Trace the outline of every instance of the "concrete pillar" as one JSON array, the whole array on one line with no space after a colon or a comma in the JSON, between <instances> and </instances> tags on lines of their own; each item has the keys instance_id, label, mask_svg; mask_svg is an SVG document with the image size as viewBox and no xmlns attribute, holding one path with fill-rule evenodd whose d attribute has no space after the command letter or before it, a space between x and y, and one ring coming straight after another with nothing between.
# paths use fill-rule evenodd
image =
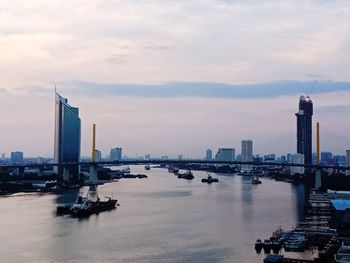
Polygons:
<instances>
[{"instance_id":1,"label":"concrete pillar","mask_svg":"<svg viewBox=\"0 0 350 263\"><path fill-rule=\"evenodd\" d=\"M316 170L315 179L315 189L318 190L322 187L321 176L321 170L319 169Z\"/></svg>"},{"instance_id":2,"label":"concrete pillar","mask_svg":"<svg viewBox=\"0 0 350 263\"><path fill-rule=\"evenodd\" d=\"M68 182L69 180L69 167L65 166L63 168L63 181Z\"/></svg>"},{"instance_id":3,"label":"concrete pillar","mask_svg":"<svg viewBox=\"0 0 350 263\"><path fill-rule=\"evenodd\" d=\"M24 176L24 172L25 168L23 167L18 167L18 172L19 176L23 177Z\"/></svg>"},{"instance_id":4,"label":"concrete pillar","mask_svg":"<svg viewBox=\"0 0 350 263\"><path fill-rule=\"evenodd\" d=\"M97 170L95 165L90 165L89 172L89 182L92 183L97 183L98 181L97 174Z\"/></svg>"},{"instance_id":5,"label":"concrete pillar","mask_svg":"<svg viewBox=\"0 0 350 263\"><path fill-rule=\"evenodd\" d=\"M43 167L39 167L38 166L37 171L38 176L43 176Z\"/></svg>"}]
</instances>

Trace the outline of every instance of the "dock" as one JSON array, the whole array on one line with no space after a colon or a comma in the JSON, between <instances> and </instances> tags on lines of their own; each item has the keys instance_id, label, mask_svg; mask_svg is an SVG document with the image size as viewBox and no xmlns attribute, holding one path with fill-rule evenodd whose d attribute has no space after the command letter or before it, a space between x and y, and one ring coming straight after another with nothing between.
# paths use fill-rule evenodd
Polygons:
<instances>
[{"instance_id":1,"label":"dock","mask_svg":"<svg viewBox=\"0 0 350 263\"><path fill-rule=\"evenodd\" d=\"M298 259L286 258L282 255L268 255L264 260L263 262L266 263L314 263L319 262L317 259L313 260Z\"/></svg>"}]
</instances>

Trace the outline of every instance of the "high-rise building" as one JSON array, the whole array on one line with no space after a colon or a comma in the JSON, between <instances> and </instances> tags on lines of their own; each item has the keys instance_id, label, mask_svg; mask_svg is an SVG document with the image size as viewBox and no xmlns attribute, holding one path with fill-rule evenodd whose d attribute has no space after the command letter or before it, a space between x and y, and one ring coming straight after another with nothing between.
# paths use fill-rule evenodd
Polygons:
<instances>
[{"instance_id":1,"label":"high-rise building","mask_svg":"<svg viewBox=\"0 0 350 263\"><path fill-rule=\"evenodd\" d=\"M242 161L246 161L249 162L253 160L253 141L251 140L242 140L241 143L241 149Z\"/></svg>"},{"instance_id":2,"label":"high-rise building","mask_svg":"<svg viewBox=\"0 0 350 263\"><path fill-rule=\"evenodd\" d=\"M17 151L15 152L11 152L11 163L14 163L19 164L23 163L24 158L23 157L23 152Z\"/></svg>"},{"instance_id":3,"label":"high-rise building","mask_svg":"<svg viewBox=\"0 0 350 263\"><path fill-rule=\"evenodd\" d=\"M245 162L249 162L253 161L253 144L252 140L242 140L241 143L241 151L242 161ZM242 165L242 170L251 170L252 168L252 166L250 165Z\"/></svg>"},{"instance_id":4,"label":"high-rise building","mask_svg":"<svg viewBox=\"0 0 350 263\"><path fill-rule=\"evenodd\" d=\"M207 149L206 152L206 156L205 160L211 161L213 159L212 154L212 150L211 149Z\"/></svg>"},{"instance_id":5,"label":"high-rise building","mask_svg":"<svg viewBox=\"0 0 350 263\"><path fill-rule=\"evenodd\" d=\"M304 164L312 164L312 122L313 108L313 104L309 96L305 96L301 95L299 102L299 111L295 114L297 118L297 153L304 155Z\"/></svg>"},{"instance_id":6,"label":"high-rise building","mask_svg":"<svg viewBox=\"0 0 350 263\"><path fill-rule=\"evenodd\" d=\"M216 160L219 161L234 161L235 159L235 149L233 148L219 148L217 153L215 157Z\"/></svg>"},{"instance_id":7,"label":"high-rise building","mask_svg":"<svg viewBox=\"0 0 350 263\"><path fill-rule=\"evenodd\" d=\"M346 156L347 166L350 167L350 150L346 150ZM346 175L350 175L350 170L346 170Z\"/></svg>"},{"instance_id":8,"label":"high-rise building","mask_svg":"<svg viewBox=\"0 0 350 263\"><path fill-rule=\"evenodd\" d=\"M63 97L56 93L55 98L55 125L54 148L54 161L57 163L72 163L80 161L81 131L81 121L79 115L79 109L75 107L70 106L67 99ZM79 165L76 166L70 166L69 169L70 174L79 174ZM62 167L59 169L56 167L54 171L57 173L62 173Z\"/></svg>"},{"instance_id":9,"label":"high-rise building","mask_svg":"<svg viewBox=\"0 0 350 263\"><path fill-rule=\"evenodd\" d=\"M110 159L113 161L118 161L122 159L122 148L118 147L111 149L110 154Z\"/></svg>"}]
</instances>

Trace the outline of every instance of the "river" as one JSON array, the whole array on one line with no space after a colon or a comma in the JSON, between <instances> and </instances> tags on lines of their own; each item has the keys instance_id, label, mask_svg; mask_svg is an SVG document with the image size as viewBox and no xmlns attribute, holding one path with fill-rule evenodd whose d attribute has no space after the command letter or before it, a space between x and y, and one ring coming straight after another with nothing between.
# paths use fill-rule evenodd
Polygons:
<instances>
[{"instance_id":1,"label":"river","mask_svg":"<svg viewBox=\"0 0 350 263\"><path fill-rule=\"evenodd\" d=\"M0 198L1 219L0 224L0 248L1 262L75 262L210 262L261 263L265 255L256 253L253 247L257 238L265 239L278 227L289 229L295 226L302 213L304 198L304 190L303 186L263 178L261 185L251 185L249 177L230 175L213 175L219 178L219 183L207 184L201 183L200 179L206 177L206 173L194 171L195 180L191 181L179 179L164 169L153 168L149 171L144 171L143 166L130 166L132 173L146 173L149 179L125 179L99 186L99 197L112 196L118 199L121 205L115 210L94 215L87 219L78 219L67 216L55 216L56 204L74 200L80 191L70 190L62 194L18 194ZM309 255L297 254L298 257L308 257ZM79 190L86 193L87 187Z\"/></svg>"}]
</instances>

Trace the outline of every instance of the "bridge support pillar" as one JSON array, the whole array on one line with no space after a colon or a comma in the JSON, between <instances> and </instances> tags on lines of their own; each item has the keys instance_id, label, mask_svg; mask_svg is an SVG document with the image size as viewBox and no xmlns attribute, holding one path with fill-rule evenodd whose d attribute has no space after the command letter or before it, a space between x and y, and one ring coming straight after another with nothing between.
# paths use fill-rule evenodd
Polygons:
<instances>
[{"instance_id":1,"label":"bridge support pillar","mask_svg":"<svg viewBox=\"0 0 350 263\"><path fill-rule=\"evenodd\" d=\"M321 176L321 169L318 168L316 171L315 178L315 189L318 190L322 187Z\"/></svg>"},{"instance_id":2,"label":"bridge support pillar","mask_svg":"<svg viewBox=\"0 0 350 263\"><path fill-rule=\"evenodd\" d=\"M97 174L97 170L95 165L90 165L89 172L89 182L93 184L98 182Z\"/></svg>"},{"instance_id":3,"label":"bridge support pillar","mask_svg":"<svg viewBox=\"0 0 350 263\"><path fill-rule=\"evenodd\" d=\"M37 171L38 176L41 176L39 177L43 176L43 167L39 167L38 166Z\"/></svg>"},{"instance_id":4,"label":"bridge support pillar","mask_svg":"<svg viewBox=\"0 0 350 263\"><path fill-rule=\"evenodd\" d=\"M18 175L22 177L24 176L24 172L25 168L23 167L19 167L18 170Z\"/></svg>"},{"instance_id":5,"label":"bridge support pillar","mask_svg":"<svg viewBox=\"0 0 350 263\"><path fill-rule=\"evenodd\" d=\"M65 166L63 168L63 180L64 182L68 182L69 180L69 167Z\"/></svg>"}]
</instances>

